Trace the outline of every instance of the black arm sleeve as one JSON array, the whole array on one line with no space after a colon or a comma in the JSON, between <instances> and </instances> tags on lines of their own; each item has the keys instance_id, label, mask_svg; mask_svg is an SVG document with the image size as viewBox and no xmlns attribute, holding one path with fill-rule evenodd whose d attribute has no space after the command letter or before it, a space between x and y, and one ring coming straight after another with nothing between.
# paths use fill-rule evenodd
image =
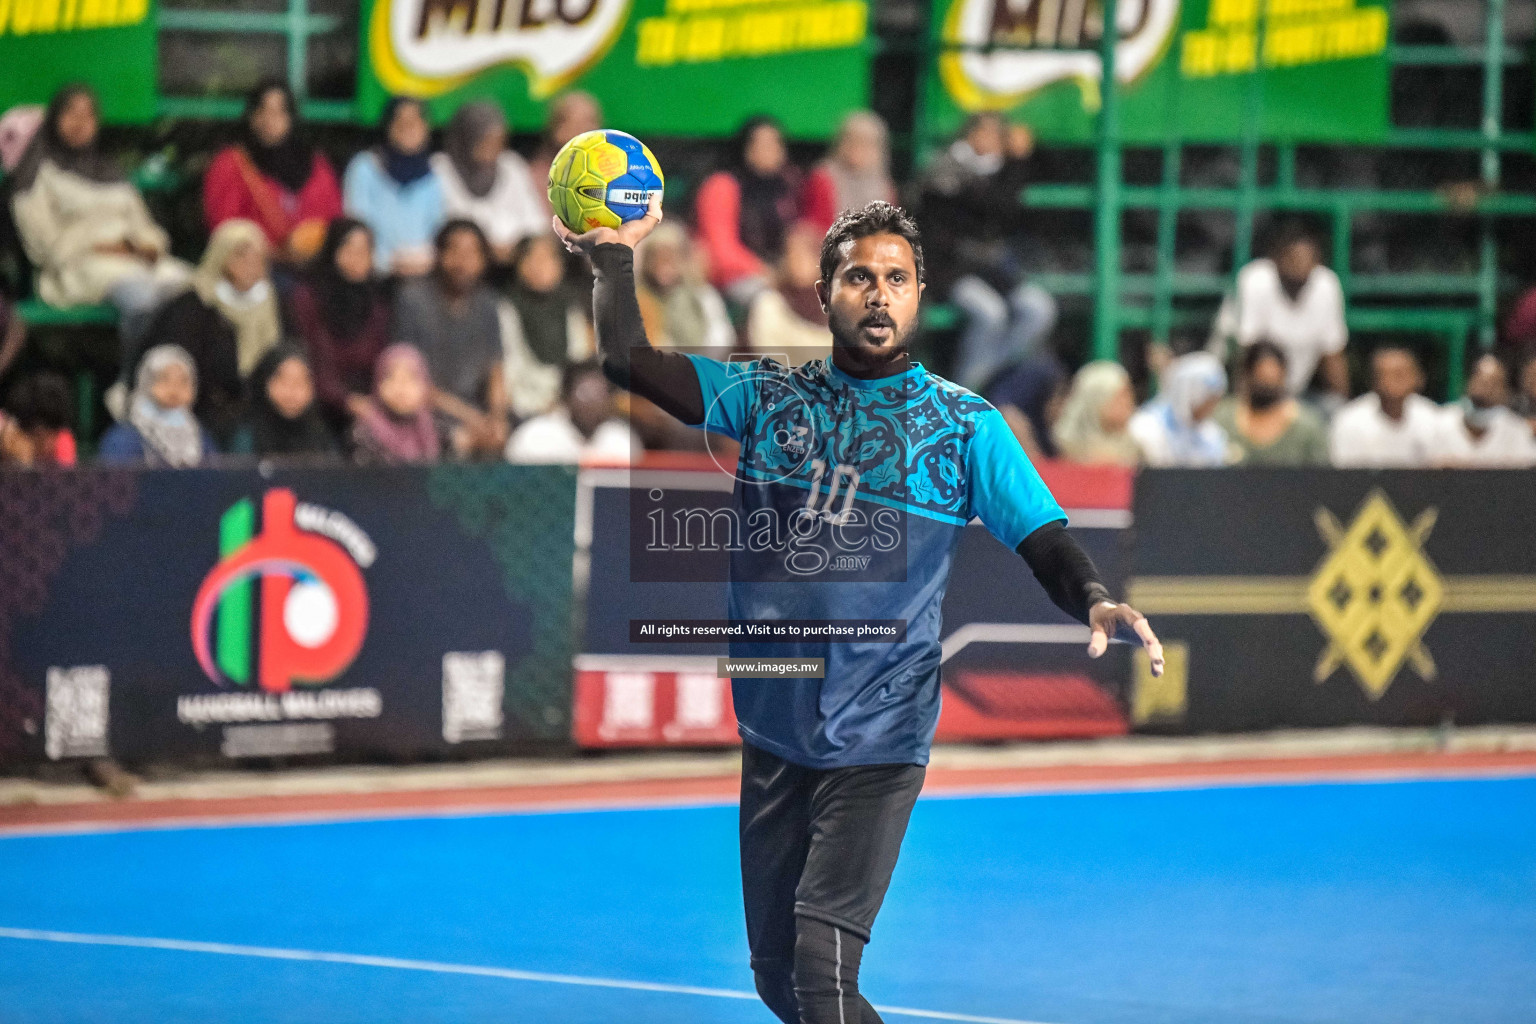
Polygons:
<instances>
[{"instance_id":1,"label":"black arm sleeve","mask_svg":"<svg viewBox=\"0 0 1536 1024\"><path fill-rule=\"evenodd\" d=\"M1091 559L1060 522L1056 521L1039 528L1021 542L1016 550L1026 561L1054 604L1078 621L1087 625L1089 608L1100 602L1112 600Z\"/></svg>"},{"instance_id":2,"label":"black arm sleeve","mask_svg":"<svg viewBox=\"0 0 1536 1024\"><path fill-rule=\"evenodd\" d=\"M685 424L697 427L705 418L701 383L690 359L681 353L660 351L651 347L645 333L635 289L632 248L621 244L607 243L596 246L591 256L595 274L594 295L594 322L605 373L614 383L650 401Z\"/></svg>"}]
</instances>

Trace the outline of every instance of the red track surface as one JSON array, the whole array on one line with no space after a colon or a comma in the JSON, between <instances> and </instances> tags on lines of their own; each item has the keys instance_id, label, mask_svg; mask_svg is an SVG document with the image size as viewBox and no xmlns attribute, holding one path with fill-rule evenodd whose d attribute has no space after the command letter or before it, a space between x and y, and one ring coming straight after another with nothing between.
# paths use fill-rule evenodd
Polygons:
<instances>
[{"instance_id":1,"label":"red track surface","mask_svg":"<svg viewBox=\"0 0 1536 1024\"><path fill-rule=\"evenodd\" d=\"M372 792L0 806L0 832L63 831L206 824L400 817L439 814L489 813L601 807L605 808L731 802L736 794L736 775L709 777ZM1067 765L973 769L937 768L930 770L924 791L929 795L1169 788L1297 782L1536 775L1536 751L1378 754L1123 765Z\"/></svg>"}]
</instances>

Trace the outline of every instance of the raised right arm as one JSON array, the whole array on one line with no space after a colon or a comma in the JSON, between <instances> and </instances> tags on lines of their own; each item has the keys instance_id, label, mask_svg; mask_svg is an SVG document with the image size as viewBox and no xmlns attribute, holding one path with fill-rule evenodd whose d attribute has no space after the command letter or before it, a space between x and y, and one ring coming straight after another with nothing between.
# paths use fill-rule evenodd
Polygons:
<instances>
[{"instance_id":1,"label":"raised right arm","mask_svg":"<svg viewBox=\"0 0 1536 1024\"><path fill-rule=\"evenodd\" d=\"M614 383L650 401L685 424L695 427L703 423L705 416L703 393L694 363L684 354L652 348L646 335L636 295L632 248L624 244L609 242L597 244L590 253L595 275L594 296L594 322L605 373Z\"/></svg>"}]
</instances>

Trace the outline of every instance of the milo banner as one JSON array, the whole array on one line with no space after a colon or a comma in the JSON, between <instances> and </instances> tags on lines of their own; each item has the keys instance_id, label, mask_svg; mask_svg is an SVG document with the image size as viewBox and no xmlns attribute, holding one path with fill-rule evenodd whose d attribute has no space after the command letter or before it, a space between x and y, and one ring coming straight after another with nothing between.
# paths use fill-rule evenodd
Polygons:
<instances>
[{"instance_id":1,"label":"milo banner","mask_svg":"<svg viewBox=\"0 0 1536 1024\"><path fill-rule=\"evenodd\" d=\"M158 51L154 0L0 0L0 113L16 104L45 104L60 85L81 80L96 87L105 119L117 122L144 122L154 117Z\"/></svg>"},{"instance_id":2,"label":"milo banner","mask_svg":"<svg viewBox=\"0 0 1536 1024\"><path fill-rule=\"evenodd\" d=\"M576 87L592 92L602 103L608 124L637 134L716 135L732 132L747 115L763 112L777 115L794 137L825 137L846 111L866 105L868 70L868 3L864 0L364 0L358 101L365 118L375 116L390 93L426 97L439 118L470 97L493 97L503 105L518 131L542 127L546 102L561 89Z\"/></svg>"},{"instance_id":3,"label":"milo banner","mask_svg":"<svg viewBox=\"0 0 1536 1024\"><path fill-rule=\"evenodd\" d=\"M499 466L410 469L99 471L0 474L0 763L111 755L134 761L315 755L416 757L462 749L480 753L563 739L569 731L574 473L564 468Z\"/></svg>"},{"instance_id":4,"label":"milo banner","mask_svg":"<svg viewBox=\"0 0 1536 1024\"><path fill-rule=\"evenodd\" d=\"M1263 138L1368 143L1382 138L1388 122L1389 6L1384 0L1119 0L1117 11L1116 77L1122 96L1122 129L1127 142L1155 144L1174 132L1188 141L1221 142L1240 138L1250 121ZM1092 140L1101 94L1102 0L937 0L931 32L937 54L928 83L928 120L935 135L953 133L968 112L1003 109L1031 124L1043 140L1078 144Z\"/></svg>"},{"instance_id":5,"label":"milo banner","mask_svg":"<svg viewBox=\"0 0 1536 1024\"><path fill-rule=\"evenodd\" d=\"M1536 544L1531 544L1529 514L1536 505L1536 476L1524 471L1362 472L1256 469L1213 471L1147 471L1136 479L1136 537L1128 599L1151 618L1166 648L1168 671L1155 681L1138 658L1135 699L1148 723L1183 731L1219 731L1350 724L1417 725L1536 721Z\"/></svg>"}]
</instances>

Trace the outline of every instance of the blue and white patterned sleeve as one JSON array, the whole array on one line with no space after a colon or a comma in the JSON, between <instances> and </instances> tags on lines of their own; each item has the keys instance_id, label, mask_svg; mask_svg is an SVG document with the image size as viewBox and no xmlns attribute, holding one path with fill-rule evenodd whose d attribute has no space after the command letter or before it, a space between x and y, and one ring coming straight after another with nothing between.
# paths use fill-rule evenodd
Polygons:
<instances>
[{"instance_id":1,"label":"blue and white patterned sleeve","mask_svg":"<svg viewBox=\"0 0 1536 1024\"><path fill-rule=\"evenodd\" d=\"M970 515L979 517L990 533L1010 549L1014 549L1027 537L1042 526L1054 522L1065 523L1067 517L1041 478L1001 414L989 406L976 419L976 432L971 441L967 463Z\"/></svg>"},{"instance_id":2,"label":"blue and white patterned sleeve","mask_svg":"<svg viewBox=\"0 0 1536 1024\"><path fill-rule=\"evenodd\" d=\"M725 362L689 353L686 357L693 362L702 394L704 413L703 421L698 426L738 441L742 439L751 409L756 400L758 386L755 362Z\"/></svg>"}]
</instances>

